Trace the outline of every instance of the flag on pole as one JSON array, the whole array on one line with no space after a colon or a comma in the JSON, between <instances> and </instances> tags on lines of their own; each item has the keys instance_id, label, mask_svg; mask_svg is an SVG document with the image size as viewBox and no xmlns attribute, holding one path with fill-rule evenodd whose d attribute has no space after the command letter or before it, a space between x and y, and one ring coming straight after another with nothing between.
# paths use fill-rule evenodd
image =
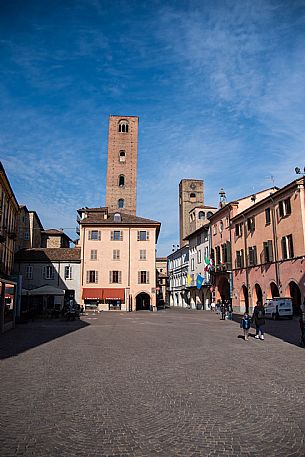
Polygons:
<instances>
[{"instance_id":1,"label":"flag on pole","mask_svg":"<svg viewBox=\"0 0 305 457\"><path fill-rule=\"evenodd\" d=\"M202 285L204 279L199 273L197 276L196 285L197 289L200 289Z\"/></svg>"},{"instance_id":2,"label":"flag on pole","mask_svg":"<svg viewBox=\"0 0 305 457\"><path fill-rule=\"evenodd\" d=\"M189 286L192 282L193 281L191 276L188 274L187 277L187 286Z\"/></svg>"}]
</instances>

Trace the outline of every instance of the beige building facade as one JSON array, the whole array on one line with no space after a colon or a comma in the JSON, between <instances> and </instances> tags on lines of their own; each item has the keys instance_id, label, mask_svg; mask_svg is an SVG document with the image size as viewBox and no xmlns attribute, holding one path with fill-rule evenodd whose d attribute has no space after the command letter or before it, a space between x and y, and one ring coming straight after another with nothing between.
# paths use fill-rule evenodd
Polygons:
<instances>
[{"instance_id":1,"label":"beige building facade","mask_svg":"<svg viewBox=\"0 0 305 457\"><path fill-rule=\"evenodd\" d=\"M108 207L104 208L83 208L78 210L80 230L81 264L81 303L85 308L96 307L99 311L120 310L125 311L148 310L156 307L156 262L155 251L161 223L151 220L142 218L129 214L108 212Z\"/></svg>"},{"instance_id":2,"label":"beige building facade","mask_svg":"<svg viewBox=\"0 0 305 457\"><path fill-rule=\"evenodd\" d=\"M17 251L23 249L37 248L41 247L41 234L44 229L42 224L38 215L35 211L29 211L25 205L21 205L20 210L17 221L17 233L15 249Z\"/></svg>"},{"instance_id":3,"label":"beige building facade","mask_svg":"<svg viewBox=\"0 0 305 457\"><path fill-rule=\"evenodd\" d=\"M108 156L106 186L106 205L111 213L119 210L132 215L136 215L136 196L137 174L138 144L138 126L139 120L137 116L115 116L111 115L109 118L108 143Z\"/></svg>"}]
</instances>

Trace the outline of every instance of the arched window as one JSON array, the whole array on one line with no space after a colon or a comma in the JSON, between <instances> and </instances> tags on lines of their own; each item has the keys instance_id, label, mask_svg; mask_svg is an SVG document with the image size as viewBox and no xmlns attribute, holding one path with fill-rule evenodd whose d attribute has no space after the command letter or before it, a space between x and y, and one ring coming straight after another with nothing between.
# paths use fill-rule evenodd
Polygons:
<instances>
[{"instance_id":1,"label":"arched window","mask_svg":"<svg viewBox=\"0 0 305 457\"><path fill-rule=\"evenodd\" d=\"M212 217L213 214L210 210L207 214L207 215L208 220L211 216Z\"/></svg>"},{"instance_id":2,"label":"arched window","mask_svg":"<svg viewBox=\"0 0 305 457\"><path fill-rule=\"evenodd\" d=\"M118 208L124 208L125 203L124 200L125 199L119 199L118 202Z\"/></svg>"},{"instance_id":3,"label":"arched window","mask_svg":"<svg viewBox=\"0 0 305 457\"><path fill-rule=\"evenodd\" d=\"M127 120L120 120L119 123L118 127L118 131L121 133L128 133L128 124Z\"/></svg>"},{"instance_id":4,"label":"arched window","mask_svg":"<svg viewBox=\"0 0 305 457\"><path fill-rule=\"evenodd\" d=\"M125 185L125 177L124 175L120 175L119 178L119 187L124 187Z\"/></svg>"},{"instance_id":5,"label":"arched window","mask_svg":"<svg viewBox=\"0 0 305 457\"><path fill-rule=\"evenodd\" d=\"M121 162L125 162L126 160L126 152L123 150L122 149L119 153L119 161Z\"/></svg>"},{"instance_id":6,"label":"arched window","mask_svg":"<svg viewBox=\"0 0 305 457\"><path fill-rule=\"evenodd\" d=\"M199 220L200 219L204 219L205 217L205 212L201 211L200 211L198 215Z\"/></svg>"}]
</instances>

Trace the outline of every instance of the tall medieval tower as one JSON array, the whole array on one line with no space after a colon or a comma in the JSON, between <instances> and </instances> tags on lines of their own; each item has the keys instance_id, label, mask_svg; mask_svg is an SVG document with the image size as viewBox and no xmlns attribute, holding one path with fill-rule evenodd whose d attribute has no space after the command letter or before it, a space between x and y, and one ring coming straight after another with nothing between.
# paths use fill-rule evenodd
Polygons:
<instances>
[{"instance_id":1,"label":"tall medieval tower","mask_svg":"<svg viewBox=\"0 0 305 457\"><path fill-rule=\"evenodd\" d=\"M106 205L110 212L116 211L120 211L136 215L136 191L137 169L138 143L138 122L139 120L137 116L116 116L110 115L109 119L108 142L108 157L107 168L106 191Z\"/></svg>"},{"instance_id":2,"label":"tall medieval tower","mask_svg":"<svg viewBox=\"0 0 305 457\"><path fill-rule=\"evenodd\" d=\"M180 237L180 248L188 243L184 241L184 237L190 234L190 211L196 207L204 204L204 184L203 180L184 179L179 182L179 215Z\"/></svg>"}]
</instances>

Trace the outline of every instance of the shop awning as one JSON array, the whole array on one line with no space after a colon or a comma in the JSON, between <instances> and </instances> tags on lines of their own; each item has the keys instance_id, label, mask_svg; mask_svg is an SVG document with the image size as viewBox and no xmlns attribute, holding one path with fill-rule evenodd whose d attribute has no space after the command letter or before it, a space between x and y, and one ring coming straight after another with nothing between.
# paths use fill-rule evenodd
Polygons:
<instances>
[{"instance_id":1,"label":"shop awning","mask_svg":"<svg viewBox=\"0 0 305 457\"><path fill-rule=\"evenodd\" d=\"M125 289L121 288L104 288L103 291L103 298L106 300L121 300L123 303L125 300Z\"/></svg>"},{"instance_id":2,"label":"shop awning","mask_svg":"<svg viewBox=\"0 0 305 457\"><path fill-rule=\"evenodd\" d=\"M53 286L46 285L28 291L28 295L64 295L65 293L65 291L64 290L53 287Z\"/></svg>"},{"instance_id":3,"label":"shop awning","mask_svg":"<svg viewBox=\"0 0 305 457\"><path fill-rule=\"evenodd\" d=\"M102 300L103 298L103 289L101 288L83 288L82 297L84 299L89 299Z\"/></svg>"}]
</instances>

